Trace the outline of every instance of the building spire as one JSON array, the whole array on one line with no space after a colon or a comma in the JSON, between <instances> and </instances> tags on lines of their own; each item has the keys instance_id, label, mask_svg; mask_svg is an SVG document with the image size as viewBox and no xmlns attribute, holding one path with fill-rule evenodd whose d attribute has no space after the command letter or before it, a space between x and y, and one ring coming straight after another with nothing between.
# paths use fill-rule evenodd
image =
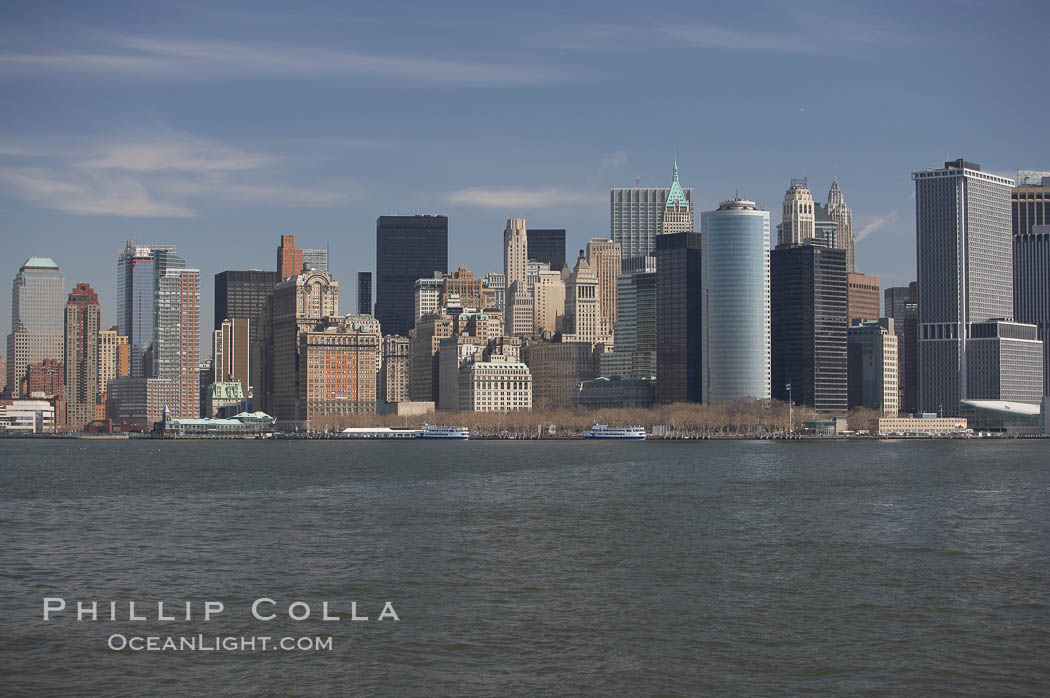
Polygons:
<instances>
[{"instance_id":1,"label":"building spire","mask_svg":"<svg viewBox=\"0 0 1050 698\"><path fill-rule=\"evenodd\" d=\"M666 208L672 208L677 205L686 208L688 205L679 181L679 177L676 154L675 156L673 170L673 179L665 205Z\"/></svg>"}]
</instances>

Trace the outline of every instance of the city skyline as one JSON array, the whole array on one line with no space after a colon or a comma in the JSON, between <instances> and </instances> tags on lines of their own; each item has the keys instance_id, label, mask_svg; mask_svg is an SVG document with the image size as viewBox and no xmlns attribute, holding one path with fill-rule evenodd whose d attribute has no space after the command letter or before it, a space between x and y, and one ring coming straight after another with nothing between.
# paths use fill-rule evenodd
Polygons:
<instances>
[{"instance_id":1,"label":"city skyline","mask_svg":"<svg viewBox=\"0 0 1050 698\"><path fill-rule=\"evenodd\" d=\"M303 249L328 248L333 276L351 284L361 259L374 259L373 225L380 214L428 213L449 215L449 266L498 271L501 233L508 217L526 217L535 228L565 228L570 259L592 236L608 236L608 195L612 187L666 186L676 154L684 187L694 188L696 211L713 210L736 190L775 215L790 178L809 177L820 199L836 176L855 215L858 269L881 277L885 286L901 286L914 278L914 261L897 253L914 245L911 170L961 156L981 162L986 171L1014 176L1016 169L1047 169L1050 150L995 99L978 99L952 123L921 117L980 83L989 97L1015 93L1033 76L1037 65L1013 60L1016 45L1037 41L1043 7L1027 7L1031 22L1015 27L1009 6L885 6L879 13L807 3L741 14L726 7L675 9L675 27L651 19L661 14L624 7L625 21L598 7L417 9L397 18L378 9L347 14L318 5L296 17L265 4L210 13L206 36L194 6L153 7L149 13L41 2L8 19L12 38L0 62L0 81L20 97L0 120L0 204L5 212L2 237L13 267L30 256L53 256L70 283L87 282L99 293L105 327L116 323L112 256L134 236L142 244L172 244L209 279L220 270L272 267L272 240L294 233ZM649 83L645 106L625 104L623 90ZM515 60L502 47L507 41L546 49ZM202 327L213 326L211 284L204 283ZM441 61L428 61L437 36L454 50ZM1031 113L1040 113L1048 97L1027 89ZM684 76L691 89L659 89L663 82ZM948 49L960 42L984 47L960 56ZM427 103L427 122L418 122L411 105ZM670 62L677 77L652 76ZM10 318L2 317L0 334L8 334ZM289 21L300 41L287 40Z\"/></svg>"}]
</instances>

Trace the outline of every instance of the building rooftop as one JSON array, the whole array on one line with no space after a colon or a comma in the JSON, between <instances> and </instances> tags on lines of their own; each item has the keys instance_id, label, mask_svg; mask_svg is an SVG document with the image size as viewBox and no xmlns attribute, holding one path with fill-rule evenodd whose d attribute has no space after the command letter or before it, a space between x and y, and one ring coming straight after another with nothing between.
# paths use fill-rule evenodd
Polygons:
<instances>
[{"instance_id":1,"label":"building rooftop","mask_svg":"<svg viewBox=\"0 0 1050 698\"><path fill-rule=\"evenodd\" d=\"M59 269L58 264L53 259L45 257L37 257L29 257L22 266L23 269Z\"/></svg>"},{"instance_id":2,"label":"building rooftop","mask_svg":"<svg viewBox=\"0 0 1050 698\"><path fill-rule=\"evenodd\" d=\"M1008 401L990 400L962 400L961 403L978 409L988 410L998 412L1005 412L1028 416L1038 416L1041 410L1040 405L1034 404Z\"/></svg>"},{"instance_id":3,"label":"building rooftop","mask_svg":"<svg viewBox=\"0 0 1050 698\"><path fill-rule=\"evenodd\" d=\"M680 185L678 172L677 161L675 160L673 168L673 178L666 202L665 207L670 208L676 205L683 207L687 207L687 202L683 191Z\"/></svg>"}]
</instances>

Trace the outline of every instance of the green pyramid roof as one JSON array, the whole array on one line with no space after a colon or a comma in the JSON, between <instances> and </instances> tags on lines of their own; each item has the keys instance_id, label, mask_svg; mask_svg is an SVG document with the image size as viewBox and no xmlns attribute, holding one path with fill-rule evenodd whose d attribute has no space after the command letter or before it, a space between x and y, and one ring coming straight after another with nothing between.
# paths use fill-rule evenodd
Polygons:
<instances>
[{"instance_id":1,"label":"green pyramid roof","mask_svg":"<svg viewBox=\"0 0 1050 698\"><path fill-rule=\"evenodd\" d=\"M680 185L678 171L677 162L675 158L673 173L673 179L666 203L664 207L671 208L676 204L682 207L687 207L687 202L683 191Z\"/></svg>"}]
</instances>

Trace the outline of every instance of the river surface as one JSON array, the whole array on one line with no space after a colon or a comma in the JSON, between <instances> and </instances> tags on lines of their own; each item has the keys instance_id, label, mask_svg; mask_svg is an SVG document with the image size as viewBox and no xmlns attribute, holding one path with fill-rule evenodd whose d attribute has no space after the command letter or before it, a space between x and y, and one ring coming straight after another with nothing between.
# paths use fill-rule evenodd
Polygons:
<instances>
[{"instance_id":1,"label":"river surface","mask_svg":"<svg viewBox=\"0 0 1050 698\"><path fill-rule=\"evenodd\" d=\"M756 442L445 442L37 441L0 439L0 695L228 694L383 695L845 695L1047 695L1050 671L1050 441ZM107 647L113 637L252 637L331 638L332 648L303 651L115 651ZM100 619L117 600L118 621L76 619L76 601L98 601ZM181 615L190 600L192 620L156 621L158 600ZM297 600L311 605L310 619L292 622L286 608ZM43 598L63 598L68 608L43 621ZM259 597L276 601L259 607L278 618L256 621L249 607ZM204 622L203 601L222 601L224 612ZM129 600L150 620L128 621ZM400 620L377 619L388 600ZM324 600L339 622L320 619ZM368 621L350 621L351 601Z\"/></svg>"}]
</instances>

